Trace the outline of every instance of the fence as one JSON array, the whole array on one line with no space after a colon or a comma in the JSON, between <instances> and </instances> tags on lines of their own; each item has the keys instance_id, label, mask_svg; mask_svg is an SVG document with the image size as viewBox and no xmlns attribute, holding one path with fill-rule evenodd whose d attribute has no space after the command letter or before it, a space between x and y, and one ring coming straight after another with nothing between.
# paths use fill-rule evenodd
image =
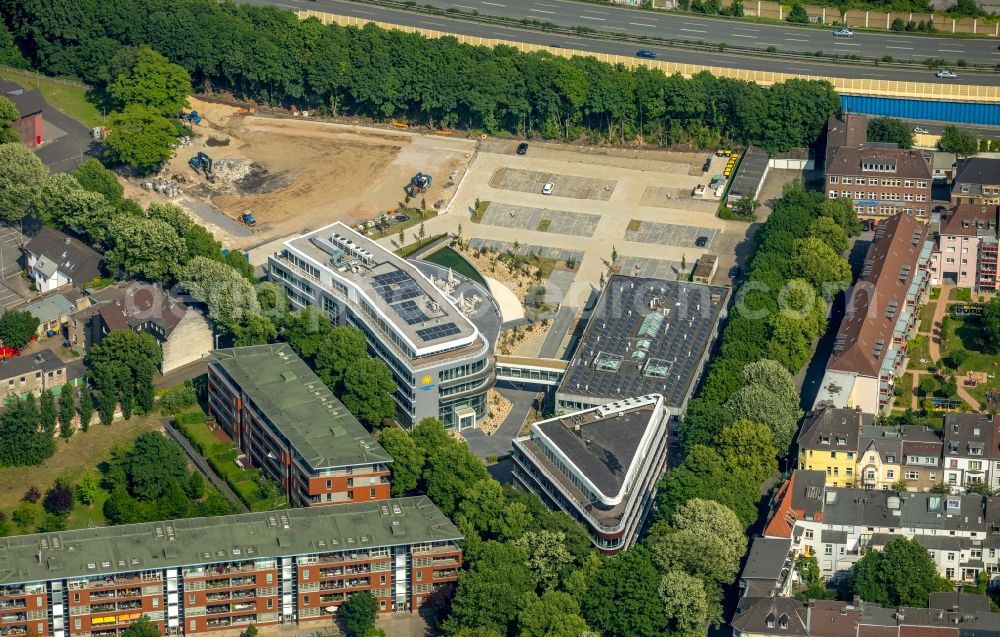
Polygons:
<instances>
[{"instance_id":1,"label":"fence","mask_svg":"<svg viewBox=\"0 0 1000 637\"><path fill-rule=\"evenodd\" d=\"M529 43L464 35L309 10L298 11L299 19L315 18L326 24L361 27L370 22L381 28L419 34L428 38L452 37L465 44L492 47L503 45L518 49L523 52L544 51L554 55L569 57L587 55L610 64L620 64L631 68L640 65L659 69L668 75L676 73L688 77L706 70L715 76L750 81L766 86L792 79L825 80L830 82L839 93L851 95L866 95L886 97L992 103L1000 101L1000 85L986 86L962 84L930 83L873 79L824 77L746 69L741 69L636 58L636 57L551 47Z\"/></svg>"},{"instance_id":2,"label":"fence","mask_svg":"<svg viewBox=\"0 0 1000 637\"><path fill-rule=\"evenodd\" d=\"M931 21L939 32L958 34L969 34L1000 37L1000 22L995 18L987 19L967 17L956 18L947 14L939 14L904 12L888 12L873 10L851 9L842 14L838 7L811 5L804 5L811 21L825 24L840 23L853 27L889 30L893 21L898 18L904 22L927 23ZM747 16L782 21L787 17L788 9L780 3L766 0L744 1L744 11ZM675 6L674 0L662 0L653 3L656 8L671 9ZM733 0L721 0L721 6L729 7Z\"/></svg>"},{"instance_id":3,"label":"fence","mask_svg":"<svg viewBox=\"0 0 1000 637\"><path fill-rule=\"evenodd\" d=\"M26 75L30 80L32 77L36 85L43 81L56 83L88 90L92 88L90 85L75 80L45 75L30 69L21 69L4 65L0 65L0 71L6 79L12 75L16 76L11 81L17 81Z\"/></svg>"}]
</instances>

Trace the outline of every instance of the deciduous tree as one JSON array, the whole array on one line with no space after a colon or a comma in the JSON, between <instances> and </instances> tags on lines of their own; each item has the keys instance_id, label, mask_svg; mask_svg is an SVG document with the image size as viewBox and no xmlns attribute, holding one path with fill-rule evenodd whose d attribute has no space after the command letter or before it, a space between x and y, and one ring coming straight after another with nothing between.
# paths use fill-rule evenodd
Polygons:
<instances>
[{"instance_id":1,"label":"deciduous tree","mask_svg":"<svg viewBox=\"0 0 1000 637\"><path fill-rule=\"evenodd\" d=\"M142 105L130 105L121 112L111 113L108 118L108 132L104 142L108 157L114 162L129 166L144 174L152 172L171 157L171 145L176 142L178 135L177 126L153 109Z\"/></svg>"},{"instance_id":2,"label":"deciduous tree","mask_svg":"<svg viewBox=\"0 0 1000 637\"><path fill-rule=\"evenodd\" d=\"M19 222L29 211L35 198L48 176L48 170L36 155L19 143L0 143L0 219L10 222Z\"/></svg>"},{"instance_id":3,"label":"deciduous tree","mask_svg":"<svg viewBox=\"0 0 1000 637\"><path fill-rule=\"evenodd\" d=\"M187 255L186 247L183 241L169 224L157 219L125 217L118 216L109 223L109 234L112 248L104 256L109 268L120 268L130 277L140 278L155 282L170 282L177 276Z\"/></svg>"},{"instance_id":4,"label":"deciduous tree","mask_svg":"<svg viewBox=\"0 0 1000 637\"><path fill-rule=\"evenodd\" d=\"M348 367L344 375L341 399L346 407L364 424L371 428L381 428L387 420L391 420L395 412L395 404L392 395L396 387L390 371L382 360L367 357L355 361Z\"/></svg>"},{"instance_id":5,"label":"deciduous tree","mask_svg":"<svg viewBox=\"0 0 1000 637\"><path fill-rule=\"evenodd\" d=\"M659 592L670 627L668 634L678 637L700 637L706 634L706 628L710 621L717 625L721 620L718 606L710 597L705 588L704 581L697 577L677 570L666 572L660 583Z\"/></svg>"},{"instance_id":6,"label":"deciduous tree","mask_svg":"<svg viewBox=\"0 0 1000 637\"><path fill-rule=\"evenodd\" d=\"M883 549L870 551L857 562L852 571L852 586L854 594L869 602L886 606L926 606L929 593L937 591L949 591L953 588L950 582L939 577L936 565L927 550L916 541L903 537L897 537L888 542Z\"/></svg>"},{"instance_id":7,"label":"deciduous tree","mask_svg":"<svg viewBox=\"0 0 1000 637\"><path fill-rule=\"evenodd\" d=\"M3 346L18 349L24 348L32 337L35 336L40 321L29 312L21 310L7 310L0 318L0 342Z\"/></svg>"},{"instance_id":8,"label":"deciduous tree","mask_svg":"<svg viewBox=\"0 0 1000 637\"><path fill-rule=\"evenodd\" d=\"M338 615L344 623L348 637L367 637L370 630L374 627L377 604L374 596L368 590L352 594L345 603L338 608Z\"/></svg>"},{"instance_id":9,"label":"deciduous tree","mask_svg":"<svg viewBox=\"0 0 1000 637\"><path fill-rule=\"evenodd\" d=\"M589 626L605 637L660 637L668 632L668 618L658 593L661 576L644 546L640 545L604 561L587 586L580 602L583 617Z\"/></svg>"},{"instance_id":10,"label":"deciduous tree","mask_svg":"<svg viewBox=\"0 0 1000 637\"><path fill-rule=\"evenodd\" d=\"M518 637L579 637L589 631L587 624L581 616L578 603L567 593L556 591L546 591L540 598L530 594L529 600L518 617Z\"/></svg>"},{"instance_id":11,"label":"deciduous tree","mask_svg":"<svg viewBox=\"0 0 1000 637\"><path fill-rule=\"evenodd\" d=\"M0 144L13 143L20 143L20 135L14 127L14 123L20 119L20 115L16 106L6 97L0 96ZM0 39L6 30L6 26L0 25Z\"/></svg>"},{"instance_id":12,"label":"deciduous tree","mask_svg":"<svg viewBox=\"0 0 1000 637\"><path fill-rule=\"evenodd\" d=\"M401 497L415 490L419 481L424 466L425 456L422 449L418 446L409 433L399 427L387 427L377 434L380 444L393 459L392 468L392 483L391 488L393 497Z\"/></svg>"},{"instance_id":13,"label":"deciduous tree","mask_svg":"<svg viewBox=\"0 0 1000 637\"><path fill-rule=\"evenodd\" d=\"M133 105L146 106L166 116L177 116L182 109L187 107L187 97L191 92L191 83L189 74L184 68L167 60L164 56L147 46L122 49L109 63L109 81L106 87L107 92L121 110Z\"/></svg>"},{"instance_id":14,"label":"deciduous tree","mask_svg":"<svg viewBox=\"0 0 1000 637\"><path fill-rule=\"evenodd\" d=\"M912 148L914 143L914 134L913 127L903 120L889 117L874 117L869 120L867 130L867 142L875 142L896 143L900 148L907 149Z\"/></svg>"},{"instance_id":15,"label":"deciduous tree","mask_svg":"<svg viewBox=\"0 0 1000 637\"><path fill-rule=\"evenodd\" d=\"M345 374L352 363L368 356L364 334L359 329L352 326L339 326L333 328L330 334L318 347L315 358L315 366L317 375L336 393L341 393Z\"/></svg>"}]
</instances>

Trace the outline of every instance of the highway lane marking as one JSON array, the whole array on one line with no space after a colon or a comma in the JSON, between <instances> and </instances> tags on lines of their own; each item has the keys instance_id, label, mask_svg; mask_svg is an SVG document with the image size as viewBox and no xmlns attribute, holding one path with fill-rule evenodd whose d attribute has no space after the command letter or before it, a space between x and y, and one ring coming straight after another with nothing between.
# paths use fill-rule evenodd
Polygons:
<instances>
[{"instance_id":1,"label":"highway lane marking","mask_svg":"<svg viewBox=\"0 0 1000 637\"><path fill-rule=\"evenodd\" d=\"M448 27L445 24L428 21L423 21L422 19L421 23L429 25L444 27Z\"/></svg>"},{"instance_id":2,"label":"highway lane marking","mask_svg":"<svg viewBox=\"0 0 1000 637\"><path fill-rule=\"evenodd\" d=\"M680 31L696 33L706 33L706 31L704 30L689 29L685 29L681 28Z\"/></svg>"},{"instance_id":3,"label":"highway lane marking","mask_svg":"<svg viewBox=\"0 0 1000 637\"><path fill-rule=\"evenodd\" d=\"M939 52L947 52L960 53L964 53L964 50L944 49L938 49Z\"/></svg>"},{"instance_id":4,"label":"highway lane marking","mask_svg":"<svg viewBox=\"0 0 1000 637\"><path fill-rule=\"evenodd\" d=\"M529 12L533 12L545 14L553 14L556 12L552 11L537 9L529 9Z\"/></svg>"},{"instance_id":5,"label":"highway lane marking","mask_svg":"<svg viewBox=\"0 0 1000 637\"><path fill-rule=\"evenodd\" d=\"M809 40L807 39L789 38L785 38L785 41L804 42L809 42Z\"/></svg>"},{"instance_id":6,"label":"highway lane marking","mask_svg":"<svg viewBox=\"0 0 1000 637\"><path fill-rule=\"evenodd\" d=\"M356 9L353 10L357 13L358 13L366 15L375 15L375 13L373 12Z\"/></svg>"},{"instance_id":7,"label":"highway lane marking","mask_svg":"<svg viewBox=\"0 0 1000 637\"><path fill-rule=\"evenodd\" d=\"M637 23L631 22L628 24L635 26L651 27L655 27L658 25L653 24L641 23Z\"/></svg>"},{"instance_id":8,"label":"highway lane marking","mask_svg":"<svg viewBox=\"0 0 1000 637\"><path fill-rule=\"evenodd\" d=\"M537 6L542 6L550 8L560 8L556 5L547 4L541 3L535 3L539 5Z\"/></svg>"},{"instance_id":9,"label":"highway lane marking","mask_svg":"<svg viewBox=\"0 0 1000 637\"><path fill-rule=\"evenodd\" d=\"M606 15L609 13L604 11L599 11L584 9L579 10L582 12L589 13L593 13L602 15Z\"/></svg>"},{"instance_id":10,"label":"highway lane marking","mask_svg":"<svg viewBox=\"0 0 1000 637\"><path fill-rule=\"evenodd\" d=\"M472 7L465 5L461 5L455 4L454 7L458 8L472 10L476 10Z\"/></svg>"},{"instance_id":11,"label":"highway lane marking","mask_svg":"<svg viewBox=\"0 0 1000 637\"><path fill-rule=\"evenodd\" d=\"M482 0L481 4L500 7L506 7L506 5L500 3L488 2L484 0Z\"/></svg>"},{"instance_id":12,"label":"highway lane marking","mask_svg":"<svg viewBox=\"0 0 1000 637\"><path fill-rule=\"evenodd\" d=\"M884 48L891 49L908 50L912 50L913 47L902 47L885 45L887 46Z\"/></svg>"},{"instance_id":13,"label":"highway lane marking","mask_svg":"<svg viewBox=\"0 0 1000 637\"><path fill-rule=\"evenodd\" d=\"M731 34L731 37L737 37L746 38L757 39L757 36L751 35L735 34Z\"/></svg>"},{"instance_id":14,"label":"highway lane marking","mask_svg":"<svg viewBox=\"0 0 1000 637\"><path fill-rule=\"evenodd\" d=\"M733 27L734 30L745 31L756 32L759 30L757 29L749 28Z\"/></svg>"},{"instance_id":15,"label":"highway lane marking","mask_svg":"<svg viewBox=\"0 0 1000 637\"><path fill-rule=\"evenodd\" d=\"M580 18L601 21L605 21L605 18L596 17L588 16L580 16Z\"/></svg>"},{"instance_id":16,"label":"highway lane marking","mask_svg":"<svg viewBox=\"0 0 1000 637\"><path fill-rule=\"evenodd\" d=\"M787 70L803 72L813 74L816 72L813 70L807 69L799 67L787 67Z\"/></svg>"},{"instance_id":17,"label":"highway lane marking","mask_svg":"<svg viewBox=\"0 0 1000 637\"><path fill-rule=\"evenodd\" d=\"M843 43L839 43L834 46L836 47L859 47L863 45L859 44Z\"/></svg>"}]
</instances>

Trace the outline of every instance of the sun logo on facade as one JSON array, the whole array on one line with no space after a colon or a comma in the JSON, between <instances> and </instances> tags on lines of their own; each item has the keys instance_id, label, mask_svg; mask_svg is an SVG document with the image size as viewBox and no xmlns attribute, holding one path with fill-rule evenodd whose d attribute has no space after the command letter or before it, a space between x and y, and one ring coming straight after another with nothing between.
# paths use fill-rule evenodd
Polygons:
<instances>
[{"instance_id":1,"label":"sun logo on facade","mask_svg":"<svg viewBox=\"0 0 1000 637\"><path fill-rule=\"evenodd\" d=\"M422 379L422 385L426 386L432 384L433 380L432 376L428 375L424 375Z\"/></svg>"}]
</instances>

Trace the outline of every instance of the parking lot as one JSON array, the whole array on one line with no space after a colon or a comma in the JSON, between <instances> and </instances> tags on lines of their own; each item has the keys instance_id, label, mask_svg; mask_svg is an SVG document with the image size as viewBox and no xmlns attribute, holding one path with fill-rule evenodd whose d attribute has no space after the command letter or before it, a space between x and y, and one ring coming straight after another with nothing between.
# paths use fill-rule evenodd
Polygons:
<instances>
[{"instance_id":1,"label":"parking lot","mask_svg":"<svg viewBox=\"0 0 1000 637\"><path fill-rule=\"evenodd\" d=\"M718 231L712 228L645 221L640 221L638 230L627 229L625 236L626 240L646 243L707 249L711 248L715 237ZM705 237L707 240L704 246L697 246L696 242L699 237Z\"/></svg>"},{"instance_id":2,"label":"parking lot","mask_svg":"<svg viewBox=\"0 0 1000 637\"><path fill-rule=\"evenodd\" d=\"M626 257L620 260L620 274L639 277L654 278L666 280L676 280L681 272L690 272L695 264L693 260L687 260L683 262L640 257Z\"/></svg>"},{"instance_id":3,"label":"parking lot","mask_svg":"<svg viewBox=\"0 0 1000 637\"><path fill-rule=\"evenodd\" d=\"M593 237L600 219L599 215L504 204L491 202L484 214L480 222L485 224L508 228L540 231L575 236Z\"/></svg>"},{"instance_id":4,"label":"parking lot","mask_svg":"<svg viewBox=\"0 0 1000 637\"><path fill-rule=\"evenodd\" d=\"M509 168L501 168L495 171L490 181L490 186L497 189L531 193L541 193L545 184L550 183L554 185L550 196L605 201L610 199L617 184L612 180L608 180Z\"/></svg>"}]
</instances>

